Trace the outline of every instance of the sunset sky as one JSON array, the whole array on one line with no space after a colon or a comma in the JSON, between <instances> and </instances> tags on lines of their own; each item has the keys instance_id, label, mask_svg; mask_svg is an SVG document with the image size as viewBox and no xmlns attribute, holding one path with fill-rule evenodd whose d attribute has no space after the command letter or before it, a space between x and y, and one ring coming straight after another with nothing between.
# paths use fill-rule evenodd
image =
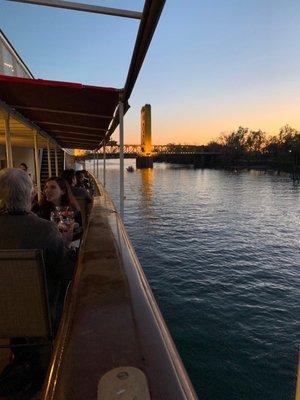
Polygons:
<instances>
[{"instance_id":1,"label":"sunset sky","mask_svg":"<svg viewBox=\"0 0 300 400\"><path fill-rule=\"evenodd\" d=\"M300 0L167 0L163 13L130 101L131 108L125 117L125 143L140 143L140 109L146 102L152 105L152 135L154 144L177 143L204 144L216 137L222 132L228 132L241 126L263 130L270 134L276 134L281 126L288 124L300 130ZM120 88L124 85L139 23L134 20L12 3L0 0L0 25L3 30L36 78L70 81ZM100 1L84 1L94 4L142 11L143 1L138 0ZM119 135L115 132L113 138L117 140Z\"/></svg>"}]
</instances>

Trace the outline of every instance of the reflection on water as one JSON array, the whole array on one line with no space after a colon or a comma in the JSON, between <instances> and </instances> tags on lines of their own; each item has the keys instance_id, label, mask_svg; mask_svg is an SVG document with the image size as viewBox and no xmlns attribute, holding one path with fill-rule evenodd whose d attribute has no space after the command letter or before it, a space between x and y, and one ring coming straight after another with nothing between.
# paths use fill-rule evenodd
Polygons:
<instances>
[{"instance_id":1,"label":"reflection on water","mask_svg":"<svg viewBox=\"0 0 300 400\"><path fill-rule=\"evenodd\" d=\"M299 340L300 279L299 274L300 246L300 186L294 186L287 176L270 175L255 171L237 173L226 171L202 170L156 163L154 170L139 170L132 173L125 173L125 223L133 244L186 367L200 398L206 400L290 400L294 398L296 363ZM117 160L109 160L107 175L107 188L118 205L119 184ZM126 165L133 165L133 160L125 160Z\"/></svg>"},{"instance_id":2,"label":"reflection on water","mask_svg":"<svg viewBox=\"0 0 300 400\"><path fill-rule=\"evenodd\" d=\"M142 187L142 198L146 198L149 202L151 200L153 193L153 169L149 168L146 169L138 170L137 173L138 171L141 175Z\"/></svg>"}]
</instances>

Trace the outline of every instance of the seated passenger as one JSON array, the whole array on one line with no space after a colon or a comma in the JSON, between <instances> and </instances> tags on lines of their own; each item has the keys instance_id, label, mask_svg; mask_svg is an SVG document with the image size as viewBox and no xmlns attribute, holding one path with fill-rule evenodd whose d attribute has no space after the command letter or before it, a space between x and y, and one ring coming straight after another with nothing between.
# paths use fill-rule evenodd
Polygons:
<instances>
[{"instance_id":1,"label":"seated passenger","mask_svg":"<svg viewBox=\"0 0 300 400\"><path fill-rule=\"evenodd\" d=\"M85 176L82 170L78 170L80 171L76 171L76 187L80 187L86 189L89 193L88 180L86 180Z\"/></svg>"},{"instance_id":2,"label":"seated passenger","mask_svg":"<svg viewBox=\"0 0 300 400\"><path fill-rule=\"evenodd\" d=\"M80 226L82 226L82 219L80 210L76 200L73 195L69 185L63 178L57 177L52 177L47 179L44 188L43 196L41 201L38 206L33 208L33 211L37 213L40 217L45 219L50 220L51 214L52 211L59 210L59 208L66 208L70 211L74 211L74 219L76 223Z\"/></svg>"},{"instance_id":3,"label":"seated passenger","mask_svg":"<svg viewBox=\"0 0 300 400\"><path fill-rule=\"evenodd\" d=\"M67 169L62 172L62 178L66 180L69 184L71 188L73 194L76 199L85 200L86 204L90 204L92 200L90 195L86 189L85 187L78 187L77 184L76 174L74 169Z\"/></svg>"},{"instance_id":4,"label":"seated passenger","mask_svg":"<svg viewBox=\"0 0 300 400\"><path fill-rule=\"evenodd\" d=\"M0 249L39 249L43 250L49 295L50 304L55 297L57 287L60 281L68 281L72 279L74 267L74 259L71 255L66 245L68 241L68 234L61 234L54 224L39 217L31 212L31 205L33 190L33 185L31 179L24 171L14 168L9 168L0 171Z\"/></svg>"},{"instance_id":5,"label":"seated passenger","mask_svg":"<svg viewBox=\"0 0 300 400\"><path fill-rule=\"evenodd\" d=\"M60 233L56 226L51 222L40 218L31 212L31 205L33 190L32 181L26 172L15 168L0 170L0 250L19 249L41 249L43 253L50 306L55 329L57 324L58 306L56 299L60 292L63 304L63 293L58 289L65 286L72 279L75 262L73 255L71 255L64 239L64 234ZM13 349L13 362L6 366L0 377L0 397L24 399L32 392L39 389L45 374L49 357L49 349L44 346L22 346ZM22 345L31 343L31 339L17 338L12 340L12 344Z\"/></svg>"},{"instance_id":6,"label":"seated passenger","mask_svg":"<svg viewBox=\"0 0 300 400\"><path fill-rule=\"evenodd\" d=\"M29 172L27 164L22 162L22 163L19 164L18 168L22 170L28 174L31 178L32 179L33 179L31 173Z\"/></svg>"},{"instance_id":7,"label":"seated passenger","mask_svg":"<svg viewBox=\"0 0 300 400\"><path fill-rule=\"evenodd\" d=\"M79 171L84 177L84 185L86 189L89 193L92 197L94 193L94 188L92 180L91 180L89 175L87 171L83 169L84 170Z\"/></svg>"},{"instance_id":8,"label":"seated passenger","mask_svg":"<svg viewBox=\"0 0 300 400\"><path fill-rule=\"evenodd\" d=\"M26 163L20 163L18 167L20 169L27 173L28 171L28 167Z\"/></svg>"}]
</instances>

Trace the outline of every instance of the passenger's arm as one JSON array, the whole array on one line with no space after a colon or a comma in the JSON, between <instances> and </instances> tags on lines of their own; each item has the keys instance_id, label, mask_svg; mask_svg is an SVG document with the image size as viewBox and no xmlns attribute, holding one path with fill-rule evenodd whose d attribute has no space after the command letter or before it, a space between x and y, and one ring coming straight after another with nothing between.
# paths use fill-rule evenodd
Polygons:
<instances>
[{"instance_id":1,"label":"passenger's arm","mask_svg":"<svg viewBox=\"0 0 300 400\"><path fill-rule=\"evenodd\" d=\"M65 245L61 234L56 227L57 226L52 225L50 230L47 242L47 248L45 251L45 261L48 265L49 272L56 280L61 281L67 281L72 279L76 260L72 251Z\"/></svg>"}]
</instances>

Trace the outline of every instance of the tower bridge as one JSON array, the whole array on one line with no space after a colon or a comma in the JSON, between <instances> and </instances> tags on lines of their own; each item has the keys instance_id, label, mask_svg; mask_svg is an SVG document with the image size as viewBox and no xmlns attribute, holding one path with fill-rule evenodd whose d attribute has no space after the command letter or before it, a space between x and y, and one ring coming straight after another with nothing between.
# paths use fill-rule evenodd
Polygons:
<instances>
[{"instance_id":1,"label":"tower bridge","mask_svg":"<svg viewBox=\"0 0 300 400\"><path fill-rule=\"evenodd\" d=\"M136 168L153 168L153 162L164 162L186 164L191 164L197 167L202 167L216 165L221 158L221 153L209 152L207 147L202 145L169 144L161 145L153 145L151 139L151 108L150 104L145 104L141 110L141 144L125 144L122 149L122 153L125 158L136 158ZM94 152L86 153L84 158L93 159L95 156L100 159L104 157L104 151L107 158L119 158L120 154L120 147L116 141L110 140L106 145L104 150L103 147L98 150L96 154Z\"/></svg>"}]
</instances>

